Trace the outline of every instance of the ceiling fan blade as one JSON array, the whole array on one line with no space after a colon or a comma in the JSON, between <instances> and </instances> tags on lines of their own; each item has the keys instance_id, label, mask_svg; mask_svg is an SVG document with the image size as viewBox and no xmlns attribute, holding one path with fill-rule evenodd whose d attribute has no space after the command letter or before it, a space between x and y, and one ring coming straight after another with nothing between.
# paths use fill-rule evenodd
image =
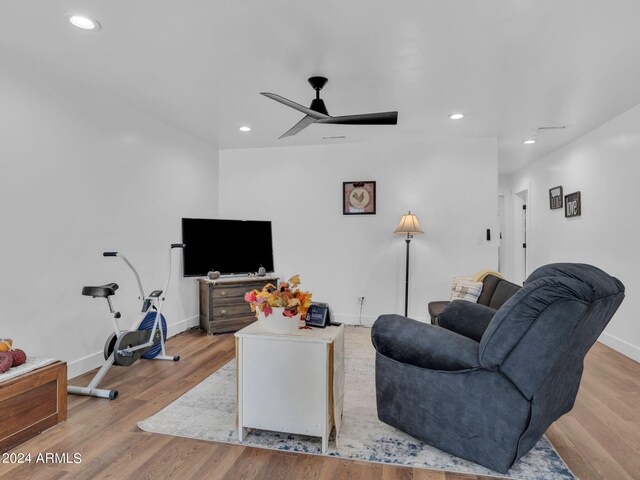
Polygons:
<instances>
[{"instance_id":1,"label":"ceiling fan blade","mask_svg":"<svg viewBox=\"0 0 640 480\"><path fill-rule=\"evenodd\" d=\"M331 117L327 115L317 112L309 108L287 99L283 97L276 94L265 92L261 92L261 95L265 96L282 104L299 111L315 119L330 119Z\"/></svg>"},{"instance_id":2,"label":"ceiling fan blade","mask_svg":"<svg viewBox=\"0 0 640 480\"><path fill-rule=\"evenodd\" d=\"M397 123L398 111L393 111L391 112L384 112L365 114L351 115L331 117L327 119L318 119L316 123L333 124L367 125L396 125Z\"/></svg>"},{"instance_id":3,"label":"ceiling fan blade","mask_svg":"<svg viewBox=\"0 0 640 480\"><path fill-rule=\"evenodd\" d=\"M295 135L305 128L311 124L316 122L317 119L308 115L304 117L289 130L279 137L278 139L282 139L282 138Z\"/></svg>"}]
</instances>

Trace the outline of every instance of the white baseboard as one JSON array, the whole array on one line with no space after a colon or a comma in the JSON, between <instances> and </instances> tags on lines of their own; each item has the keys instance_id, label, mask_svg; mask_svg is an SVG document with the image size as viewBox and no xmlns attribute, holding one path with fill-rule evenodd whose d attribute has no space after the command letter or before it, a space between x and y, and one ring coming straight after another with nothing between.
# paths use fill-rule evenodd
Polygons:
<instances>
[{"instance_id":1,"label":"white baseboard","mask_svg":"<svg viewBox=\"0 0 640 480\"><path fill-rule=\"evenodd\" d=\"M185 331L191 328L199 325L199 315L194 316L175 323L168 325L168 338L169 338Z\"/></svg>"},{"instance_id":2,"label":"white baseboard","mask_svg":"<svg viewBox=\"0 0 640 480\"><path fill-rule=\"evenodd\" d=\"M361 325L367 327L371 327L375 321L379 316L370 316L364 315L360 316L355 314L333 314L332 320L349 325ZM420 318L415 316L410 318L412 318L421 322L430 323L426 318Z\"/></svg>"},{"instance_id":3,"label":"white baseboard","mask_svg":"<svg viewBox=\"0 0 640 480\"><path fill-rule=\"evenodd\" d=\"M361 316L353 314L334 314L331 320L348 325L360 325L368 327L372 326L377 317L378 316Z\"/></svg>"},{"instance_id":4,"label":"white baseboard","mask_svg":"<svg viewBox=\"0 0 640 480\"><path fill-rule=\"evenodd\" d=\"M69 379L77 376L96 368L100 367L104 361L104 355L103 351L95 353L67 363L67 378ZM197 315L178 322L174 323L168 325L168 338L176 335L199 324L199 315Z\"/></svg>"},{"instance_id":5,"label":"white baseboard","mask_svg":"<svg viewBox=\"0 0 640 480\"><path fill-rule=\"evenodd\" d=\"M640 348L625 341L607 332L603 332L600 336L598 340L602 343L624 355L640 363Z\"/></svg>"}]
</instances>

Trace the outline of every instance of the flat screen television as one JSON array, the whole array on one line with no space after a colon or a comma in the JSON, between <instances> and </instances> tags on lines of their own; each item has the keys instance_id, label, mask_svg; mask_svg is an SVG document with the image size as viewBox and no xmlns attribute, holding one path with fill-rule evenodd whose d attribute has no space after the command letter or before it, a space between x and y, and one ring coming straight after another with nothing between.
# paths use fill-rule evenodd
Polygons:
<instances>
[{"instance_id":1,"label":"flat screen television","mask_svg":"<svg viewBox=\"0 0 640 480\"><path fill-rule=\"evenodd\" d=\"M203 276L213 269L224 275L253 273L263 266L267 272L274 272L273 258L271 221L249 221L237 220L182 218L182 240L185 245L184 252L184 276Z\"/></svg>"}]
</instances>

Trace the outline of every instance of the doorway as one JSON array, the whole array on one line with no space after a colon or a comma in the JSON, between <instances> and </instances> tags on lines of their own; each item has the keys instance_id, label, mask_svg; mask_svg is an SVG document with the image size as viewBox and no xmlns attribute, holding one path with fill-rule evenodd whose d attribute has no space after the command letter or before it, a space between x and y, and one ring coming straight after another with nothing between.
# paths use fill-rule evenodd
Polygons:
<instances>
[{"instance_id":1,"label":"doorway","mask_svg":"<svg viewBox=\"0 0 640 480\"><path fill-rule=\"evenodd\" d=\"M514 194L514 213L515 249L515 261L514 268L515 280L520 283L524 283L528 275L528 264L527 266L529 243L528 245L529 235L529 227L528 229L530 215L529 206L529 189L524 189Z\"/></svg>"},{"instance_id":2,"label":"doorway","mask_svg":"<svg viewBox=\"0 0 640 480\"><path fill-rule=\"evenodd\" d=\"M506 245L505 238L506 234L505 207L505 199L504 195L498 195L498 208L499 228L498 261L498 270L501 274L505 274L506 266Z\"/></svg>"}]
</instances>

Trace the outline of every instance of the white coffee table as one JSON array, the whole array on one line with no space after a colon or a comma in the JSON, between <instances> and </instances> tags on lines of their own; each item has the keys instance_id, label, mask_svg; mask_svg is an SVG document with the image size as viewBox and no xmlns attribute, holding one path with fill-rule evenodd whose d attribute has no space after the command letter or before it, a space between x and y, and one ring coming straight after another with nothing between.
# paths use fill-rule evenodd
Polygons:
<instances>
[{"instance_id":1,"label":"white coffee table","mask_svg":"<svg viewBox=\"0 0 640 480\"><path fill-rule=\"evenodd\" d=\"M300 330L291 334L277 334L269 332L256 322L236 332L237 386L238 392L237 415L238 436L241 443L246 436L248 428L259 429L322 437L322 452L326 453L329 436L334 426L338 434L342 413L344 382L344 361L343 357L344 327L331 326L324 329Z\"/></svg>"}]
</instances>

